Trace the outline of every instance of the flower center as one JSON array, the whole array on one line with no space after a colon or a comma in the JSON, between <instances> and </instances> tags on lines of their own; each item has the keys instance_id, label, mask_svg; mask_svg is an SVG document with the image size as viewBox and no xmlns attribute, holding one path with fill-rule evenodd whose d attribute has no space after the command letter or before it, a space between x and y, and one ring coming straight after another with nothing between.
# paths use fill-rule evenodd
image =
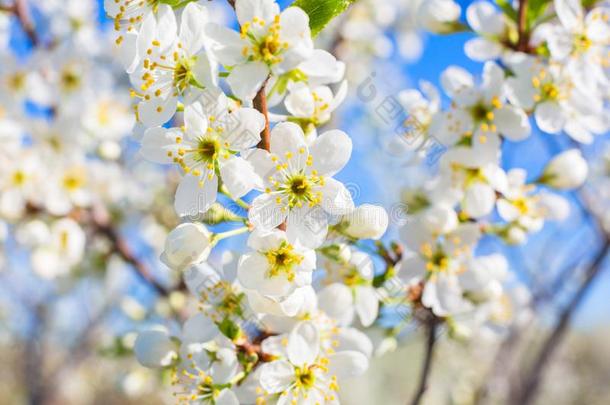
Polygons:
<instances>
[{"instance_id":1,"label":"flower center","mask_svg":"<svg viewBox=\"0 0 610 405\"><path fill-rule=\"evenodd\" d=\"M221 149L221 145L219 140L215 138L209 137L200 138L198 142L197 148L195 152L197 161L208 163L212 163L218 158L218 154Z\"/></svg>"},{"instance_id":2,"label":"flower center","mask_svg":"<svg viewBox=\"0 0 610 405\"><path fill-rule=\"evenodd\" d=\"M269 277L274 277L282 275L285 275L289 281L294 281L295 273L293 267L299 264L303 261L304 257L294 251L294 247L285 241L282 241L279 247L273 250L268 251L264 253L266 257L270 267L268 274Z\"/></svg>"},{"instance_id":3,"label":"flower center","mask_svg":"<svg viewBox=\"0 0 610 405\"><path fill-rule=\"evenodd\" d=\"M16 72L8 77L8 87L15 91L19 91L23 89L25 85L26 79L26 75L22 72Z\"/></svg>"},{"instance_id":4,"label":"flower center","mask_svg":"<svg viewBox=\"0 0 610 405\"><path fill-rule=\"evenodd\" d=\"M289 47L288 43L280 41L280 16L276 15L273 22L269 26L267 34L261 39L257 38L250 32L250 28L254 25L265 26L265 21L256 17L250 22L244 23L241 28L241 37L244 38L248 37L251 41L253 45L251 47L245 46L241 52L244 56L257 61L262 61L269 65L280 63L284 59L279 55Z\"/></svg>"},{"instance_id":5,"label":"flower center","mask_svg":"<svg viewBox=\"0 0 610 405\"><path fill-rule=\"evenodd\" d=\"M79 189L85 185L86 180L84 174L76 170L72 170L64 175L63 180L63 185L66 190L71 191L75 191Z\"/></svg>"},{"instance_id":6,"label":"flower center","mask_svg":"<svg viewBox=\"0 0 610 405\"><path fill-rule=\"evenodd\" d=\"M517 199L512 202L514 206L518 209L521 214L527 214L529 210L529 205L527 199L523 198L518 198L520 199Z\"/></svg>"},{"instance_id":7,"label":"flower center","mask_svg":"<svg viewBox=\"0 0 610 405\"><path fill-rule=\"evenodd\" d=\"M174 86L182 93L186 89L193 77L192 70L193 61L190 59L185 58L177 60L174 67L173 78Z\"/></svg>"},{"instance_id":8,"label":"flower center","mask_svg":"<svg viewBox=\"0 0 610 405\"><path fill-rule=\"evenodd\" d=\"M478 122L480 122L484 121L488 119L488 115L490 111L487 106L483 105L482 103L478 103L471 108L471 114L474 120Z\"/></svg>"},{"instance_id":9,"label":"flower center","mask_svg":"<svg viewBox=\"0 0 610 405\"><path fill-rule=\"evenodd\" d=\"M295 196L300 197L305 196L311 192L311 186L306 176L302 175L298 175L294 177L289 181L290 186L290 190Z\"/></svg>"},{"instance_id":10,"label":"flower center","mask_svg":"<svg viewBox=\"0 0 610 405\"><path fill-rule=\"evenodd\" d=\"M586 52L592 45L593 44L591 40L585 33L575 36L574 41L574 47L576 52Z\"/></svg>"},{"instance_id":11,"label":"flower center","mask_svg":"<svg viewBox=\"0 0 610 405\"><path fill-rule=\"evenodd\" d=\"M322 198L321 193L313 188L317 185L322 185L324 179L314 174L308 176L303 173L298 173L290 176L286 179L285 184L279 187L279 190L288 196L288 204L290 208L297 207L301 207L305 203L312 207L320 203Z\"/></svg>"},{"instance_id":12,"label":"flower center","mask_svg":"<svg viewBox=\"0 0 610 405\"><path fill-rule=\"evenodd\" d=\"M18 170L13 173L12 178L12 183L16 186L20 186L24 184L27 178L26 174L22 171Z\"/></svg>"},{"instance_id":13,"label":"flower center","mask_svg":"<svg viewBox=\"0 0 610 405\"><path fill-rule=\"evenodd\" d=\"M420 251L423 257L427 259L426 268L430 274L433 274L446 271L449 266L449 257L445 253L440 247L433 248L430 244L424 243L421 247Z\"/></svg>"},{"instance_id":14,"label":"flower center","mask_svg":"<svg viewBox=\"0 0 610 405\"><path fill-rule=\"evenodd\" d=\"M296 386L299 388L309 389L313 387L315 383L316 379L315 375L312 369L308 367L303 368L295 368Z\"/></svg>"},{"instance_id":15,"label":"flower center","mask_svg":"<svg viewBox=\"0 0 610 405\"><path fill-rule=\"evenodd\" d=\"M70 92L75 90L80 87L81 80L80 76L76 72L71 69L64 69L62 72L60 81L62 86L66 91Z\"/></svg>"}]
</instances>

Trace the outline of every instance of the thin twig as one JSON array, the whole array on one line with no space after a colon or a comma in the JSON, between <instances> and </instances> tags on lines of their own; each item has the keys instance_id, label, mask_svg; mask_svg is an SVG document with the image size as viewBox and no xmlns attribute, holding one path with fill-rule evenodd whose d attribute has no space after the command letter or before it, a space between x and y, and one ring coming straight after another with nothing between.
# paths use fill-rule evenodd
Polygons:
<instances>
[{"instance_id":1,"label":"thin twig","mask_svg":"<svg viewBox=\"0 0 610 405\"><path fill-rule=\"evenodd\" d=\"M510 404L528 405L534 399L539 387L540 382L545 371L553 355L563 340L573 316L592 285L594 281L604 268L603 263L610 250L610 238L606 237L604 245L590 266L586 269L584 280L570 301L563 310L555 327L544 343L541 351L534 361L531 369L524 379L526 385L521 389L516 390L511 396Z\"/></svg>"},{"instance_id":2,"label":"thin twig","mask_svg":"<svg viewBox=\"0 0 610 405\"><path fill-rule=\"evenodd\" d=\"M433 356L436 339L437 323L436 319L432 319L427 325L427 335L426 350L422 370L418 387L410 404L413 405L419 405L428 387L428 381L430 376Z\"/></svg>"},{"instance_id":3,"label":"thin twig","mask_svg":"<svg viewBox=\"0 0 610 405\"><path fill-rule=\"evenodd\" d=\"M261 140L257 146L258 148L263 149L270 151L270 124L269 120L267 103L266 92L266 88L267 80L265 80L258 92L253 100L253 107L263 114L265 118L265 126L261 134Z\"/></svg>"},{"instance_id":4,"label":"thin twig","mask_svg":"<svg viewBox=\"0 0 610 405\"><path fill-rule=\"evenodd\" d=\"M527 30L527 18L528 0L520 0L518 10L518 35L517 50L522 52L526 52L527 50L529 40Z\"/></svg>"},{"instance_id":5,"label":"thin twig","mask_svg":"<svg viewBox=\"0 0 610 405\"><path fill-rule=\"evenodd\" d=\"M128 244L111 224L108 214L102 211L98 210L92 213L92 221L99 233L104 235L111 242L113 250L127 263L131 265L136 270L136 274L145 282L154 288L158 294L165 297L169 295L169 291L155 280L147 266L135 256Z\"/></svg>"},{"instance_id":6,"label":"thin twig","mask_svg":"<svg viewBox=\"0 0 610 405\"><path fill-rule=\"evenodd\" d=\"M20 23L24 31L28 37L33 46L36 47L39 43L39 39L37 34L29 12L29 8L26 0L15 0L14 7L13 5L12 10Z\"/></svg>"}]
</instances>

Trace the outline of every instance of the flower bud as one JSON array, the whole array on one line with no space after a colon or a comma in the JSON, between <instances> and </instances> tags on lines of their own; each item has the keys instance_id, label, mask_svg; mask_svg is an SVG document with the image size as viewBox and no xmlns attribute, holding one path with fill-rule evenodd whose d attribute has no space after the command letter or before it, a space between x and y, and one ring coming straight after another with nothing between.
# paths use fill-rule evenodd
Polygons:
<instances>
[{"instance_id":1,"label":"flower bud","mask_svg":"<svg viewBox=\"0 0 610 405\"><path fill-rule=\"evenodd\" d=\"M564 152L556 156L549 162L544 170L539 182L543 183L555 188L565 190L580 187L586 180L588 172L588 167L587 163L578 150L574 149Z\"/></svg>"},{"instance_id":2,"label":"flower bud","mask_svg":"<svg viewBox=\"0 0 610 405\"><path fill-rule=\"evenodd\" d=\"M439 33L449 33L455 31L456 27L455 23L459 18L461 10L460 6L452 0L429 0L421 3L421 4L418 10L418 19L420 24L426 29L432 32Z\"/></svg>"},{"instance_id":3,"label":"flower bud","mask_svg":"<svg viewBox=\"0 0 610 405\"><path fill-rule=\"evenodd\" d=\"M384 208L375 205L367 204L363 204L344 216L342 222L347 223L344 233L353 238L360 239L379 239L385 232L388 226L388 215Z\"/></svg>"},{"instance_id":4,"label":"flower bud","mask_svg":"<svg viewBox=\"0 0 610 405\"><path fill-rule=\"evenodd\" d=\"M211 234L204 225L193 223L184 223L179 225L169 233L165 242L165 249L160 259L168 266L173 269L180 270L184 269L194 264L200 263L206 260L211 250L212 246Z\"/></svg>"}]
</instances>

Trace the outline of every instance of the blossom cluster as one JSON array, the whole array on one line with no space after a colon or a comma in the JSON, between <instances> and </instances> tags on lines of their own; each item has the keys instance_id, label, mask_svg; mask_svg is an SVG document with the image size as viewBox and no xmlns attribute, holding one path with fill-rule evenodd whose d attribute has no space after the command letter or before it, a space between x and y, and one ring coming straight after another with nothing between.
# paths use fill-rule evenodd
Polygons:
<instances>
[{"instance_id":1,"label":"blossom cluster","mask_svg":"<svg viewBox=\"0 0 610 405\"><path fill-rule=\"evenodd\" d=\"M369 337L351 325L370 326L378 317L379 298L373 285L375 272L372 258L356 247L357 240L380 239L388 225L388 214L380 207L366 204L356 208L347 187L334 177L349 162L353 141L341 130L317 130L328 122L346 95L345 66L327 51L313 47L308 15L299 7L280 8L273 0L236 0L234 7L239 27L237 31L214 22L208 5L188 1L176 6L146 2L106 1L106 12L114 19L115 41L132 85L131 95L136 101L135 116L141 156L153 162L173 166L181 173L173 207L182 220L167 236L161 259L171 270L182 272L186 286L200 301L199 311L188 318L179 331L163 326L141 332L135 343L135 355L144 366L171 368L175 395L181 403L242 403L267 402L336 403L341 379L364 373L373 349ZM219 241L249 233L244 251L224 257L222 266L213 265L212 257ZM215 225L238 224L220 232Z\"/></svg>"},{"instance_id":2,"label":"blossom cluster","mask_svg":"<svg viewBox=\"0 0 610 405\"><path fill-rule=\"evenodd\" d=\"M418 187L405 189L401 197L409 208L409 220L402 230L402 238L408 251L400 264L399 276L406 282L412 284L423 305L439 316L451 316L461 319L453 325L461 332L468 332L474 323L498 320L528 303L520 288L504 291L502 285L507 283L507 260L499 253L488 256L476 255L476 248L483 237L496 238L509 245L524 244L530 234L540 231L547 221L562 221L570 215L570 203L560 192L579 188L588 177L588 165L577 145L592 143L595 137L609 130L607 59L610 42L607 8L597 6L586 12L578 1L557 0L547 10L541 10L530 35L518 31L518 23L503 11L484 1L473 2L466 11L467 24L476 36L466 42L464 51L472 60L485 62L481 79L477 81L468 71L457 66L447 67L439 80L450 104L445 107L439 90L429 82L420 82L420 89L407 89L397 96L409 117L405 124L408 147L440 143L446 150L438 162L438 170ZM505 142L523 142L537 129L546 134L566 133L573 141L573 147L553 157L540 172L531 174L524 168L503 169L502 149Z\"/></svg>"},{"instance_id":3,"label":"blossom cluster","mask_svg":"<svg viewBox=\"0 0 610 405\"><path fill-rule=\"evenodd\" d=\"M447 67L440 80L449 102L446 106L440 93L430 82L398 94L408 117L407 126L426 142L433 140L447 147L435 173L419 187L405 190L402 197L408 208L400 244L364 243L365 239L380 240L389 224L384 208L366 204L356 208L347 187L333 177L348 163L353 148L349 136L340 130L320 131L346 96L345 65L328 52L314 47L307 13L294 5L283 10L272 0L236 0L233 4L239 28L235 30L214 22L209 7L195 2L141 2L108 0L105 11L114 19L115 41L132 85L131 96L136 99L135 116L141 155L152 162L175 166L181 174L173 205L182 222L167 237L161 260L170 268L183 274L188 290L200 300L199 310L178 331L162 326L140 333L135 344L136 357L144 366L170 368L176 397L184 403L337 403L340 379L364 373L374 349L370 337L362 332L380 320L382 307L407 306L414 320L446 324L453 336L467 337L482 327L509 325L515 314L526 314L530 299L519 285L510 285L509 263L500 252L481 256L476 249L483 237L494 237L508 244L520 244L550 220L563 221L569 214L569 202L556 192L580 187L588 175L588 165L577 148L557 155L534 178L522 168L503 169L501 148L506 141L520 142L532 135L531 115L538 130L551 134L564 132L577 142L586 143L608 130L607 97L608 13L602 7L585 12L577 1L559 0L531 20L537 27L526 34L512 14L479 0L466 9L467 25L458 22L462 9L451 0L408 4L421 27L444 34L469 29L477 35L466 43L465 54L485 63L480 81L458 66ZM366 2L356 6L342 28L340 41L372 41L375 24L366 25ZM211 259L219 241L248 233L245 250L224 255L220 266ZM244 225L220 232L211 227L224 222ZM381 340L393 339L401 329L384 331ZM374 269L380 259L386 268ZM363 38L350 38L359 31Z\"/></svg>"}]
</instances>

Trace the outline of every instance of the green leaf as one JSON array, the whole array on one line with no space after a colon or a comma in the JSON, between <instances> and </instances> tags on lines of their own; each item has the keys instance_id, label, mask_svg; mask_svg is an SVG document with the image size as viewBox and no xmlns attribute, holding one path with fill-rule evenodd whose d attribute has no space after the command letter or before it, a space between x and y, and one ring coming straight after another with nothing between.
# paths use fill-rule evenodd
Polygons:
<instances>
[{"instance_id":1,"label":"green leaf","mask_svg":"<svg viewBox=\"0 0 610 405\"><path fill-rule=\"evenodd\" d=\"M227 317L226 317L217 325L222 334L231 340L233 340L238 337L241 331L240 327L237 324Z\"/></svg>"},{"instance_id":2,"label":"green leaf","mask_svg":"<svg viewBox=\"0 0 610 405\"><path fill-rule=\"evenodd\" d=\"M312 36L316 36L331 20L339 15L357 0L297 0L291 5L302 8L309 16L309 25L311 30Z\"/></svg>"},{"instance_id":3,"label":"green leaf","mask_svg":"<svg viewBox=\"0 0 610 405\"><path fill-rule=\"evenodd\" d=\"M160 3L167 4L171 6L171 7L175 9L180 8L187 5L187 4L197 0L160 0Z\"/></svg>"},{"instance_id":4,"label":"green leaf","mask_svg":"<svg viewBox=\"0 0 610 405\"><path fill-rule=\"evenodd\" d=\"M533 27L539 18L544 15L544 13L551 2L551 0L530 0L528 4L527 17L527 24L528 28Z\"/></svg>"},{"instance_id":5,"label":"green leaf","mask_svg":"<svg viewBox=\"0 0 610 405\"><path fill-rule=\"evenodd\" d=\"M517 11L513 8L512 3L510 0L496 0L496 2L499 8L511 19L515 22L517 22L518 14L517 16Z\"/></svg>"}]
</instances>

